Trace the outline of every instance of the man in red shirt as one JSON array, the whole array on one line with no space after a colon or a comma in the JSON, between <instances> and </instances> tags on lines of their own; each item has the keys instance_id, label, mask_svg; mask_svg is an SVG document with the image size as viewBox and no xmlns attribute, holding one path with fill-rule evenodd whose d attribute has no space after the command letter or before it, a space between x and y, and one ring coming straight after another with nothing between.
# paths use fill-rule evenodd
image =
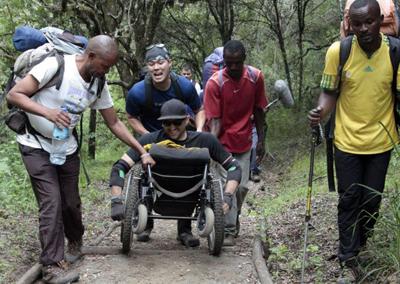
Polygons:
<instances>
[{"instance_id":1,"label":"man in red shirt","mask_svg":"<svg viewBox=\"0 0 400 284\"><path fill-rule=\"evenodd\" d=\"M225 215L225 245L233 245L234 241L233 237L238 235L240 226L238 217L248 189L246 185L249 179L250 163L250 155L252 143L252 128L251 117L253 114L259 139L256 148L257 158L260 162L265 153L265 138L263 125L265 119L263 110L267 105L267 101L264 83L264 77L261 71L253 67L244 64L246 56L246 51L242 43L236 40L230 40L225 45L223 51L223 55L226 67L219 71L213 74L207 83L205 93L207 94L204 98L204 108L208 126L211 132L218 137L221 143L227 151L231 152L234 158L239 161L242 171L242 177L240 185L235 196L232 208L229 213ZM226 173L221 167L216 170L222 178L226 177Z\"/></svg>"}]
</instances>

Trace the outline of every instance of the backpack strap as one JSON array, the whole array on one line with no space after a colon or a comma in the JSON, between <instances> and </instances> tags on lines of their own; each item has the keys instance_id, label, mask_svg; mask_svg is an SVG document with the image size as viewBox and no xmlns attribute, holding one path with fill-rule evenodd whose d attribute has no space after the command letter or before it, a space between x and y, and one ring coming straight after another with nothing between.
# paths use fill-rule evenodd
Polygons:
<instances>
[{"instance_id":1,"label":"backpack strap","mask_svg":"<svg viewBox=\"0 0 400 284\"><path fill-rule=\"evenodd\" d=\"M255 84L257 80L257 76L256 71L252 68L254 67L248 66L247 67L247 71L248 75L252 82L253 83Z\"/></svg>"},{"instance_id":2,"label":"backpack strap","mask_svg":"<svg viewBox=\"0 0 400 284\"><path fill-rule=\"evenodd\" d=\"M339 95L340 94L341 80L344 66L346 63L351 51L353 38L353 35L349 35L340 42L339 57L339 63L337 75L338 76L338 80L337 95Z\"/></svg>"},{"instance_id":3,"label":"backpack strap","mask_svg":"<svg viewBox=\"0 0 400 284\"><path fill-rule=\"evenodd\" d=\"M333 140L335 124L335 115L336 109L334 108L331 115L329 119L325 125L326 149L327 172L328 188L330 192L336 191L335 190L334 165ZM353 36L351 35L344 38L340 43L339 56L339 63L337 71L337 87L336 94L337 98L340 95L341 81L344 66L346 63L351 51Z\"/></svg>"},{"instance_id":4,"label":"backpack strap","mask_svg":"<svg viewBox=\"0 0 400 284\"><path fill-rule=\"evenodd\" d=\"M183 96L182 91L178 82L178 78L179 78L175 73L171 72L170 75L172 87L173 87L175 92L176 98L185 103L185 100Z\"/></svg>"},{"instance_id":5,"label":"backpack strap","mask_svg":"<svg viewBox=\"0 0 400 284\"><path fill-rule=\"evenodd\" d=\"M145 103L144 105L146 112L152 112L153 101L152 92L152 87L153 89L151 77L149 74L146 74L144 81L145 91Z\"/></svg>"},{"instance_id":6,"label":"backpack strap","mask_svg":"<svg viewBox=\"0 0 400 284\"><path fill-rule=\"evenodd\" d=\"M392 93L394 97L395 101L394 102L394 111L396 124L399 126L400 124L400 117L399 115L397 106L400 99L400 94L397 90L397 76L400 60L400 41L399 39L394 37L388 36L389 44L389 53L393 71L392 87Z\"/></svg>"},{"instance_id":7,"label":"backpack strap","mask_svg":"<svg viewBox=\"0 0 400 284\"><path fill-rule=\"evenodd\" d=\"M220 69L218 72L218 82L220 93L222 93L223 77L223 69Z\"/></svg>"}]
</instances>

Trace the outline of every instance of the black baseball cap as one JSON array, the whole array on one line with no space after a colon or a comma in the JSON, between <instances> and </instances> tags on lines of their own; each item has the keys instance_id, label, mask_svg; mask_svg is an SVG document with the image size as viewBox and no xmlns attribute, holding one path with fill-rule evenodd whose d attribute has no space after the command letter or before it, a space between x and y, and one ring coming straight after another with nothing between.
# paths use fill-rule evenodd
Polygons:
<instances>
[{"instance_id":1,"label":"black baseball cap","mask_svg":"<svg viewBox=\"0 0 400 284\"><path fill-rule=\"evenodd\" d=\"M177 99L171 99L163 104L160 111L161 115L158 119L159 120L169 120L180 119L184 119L188 116L185 105L184 103Z\"/></svg>"},{"instance_id":2,"label":"black baseball cap","mask_svg":"<svg viewBox=\"0 0 400 284\"><path fill-rule=\"evenodd\" d=\"M145 56L145 62L148 62L153 60L164 59L170 59L170 55L164 44L160 43L158 44L154 44L147 47L146 50L147 50Z\"/></svg>"}]
</instances>

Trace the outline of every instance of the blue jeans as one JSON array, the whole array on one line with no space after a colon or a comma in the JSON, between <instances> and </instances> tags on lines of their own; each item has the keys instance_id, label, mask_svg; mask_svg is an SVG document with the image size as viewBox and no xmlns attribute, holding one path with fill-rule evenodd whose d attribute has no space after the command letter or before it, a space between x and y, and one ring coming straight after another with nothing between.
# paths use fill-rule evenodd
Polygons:
<instances>
[{"instance_id":1,"label":"blue jeans","mask_svg":"<svg viewBox=\"0 0 400 284\"><path fill-rule=\"evenodd\" d=\"M258 137L256 129L256 127L253 127L252 130L252 146L251 150L250 167L250 172L254 174L259 174L261 170L260 169L256 162L256 148L258 141Z\"/></svg>"}]
</instances>

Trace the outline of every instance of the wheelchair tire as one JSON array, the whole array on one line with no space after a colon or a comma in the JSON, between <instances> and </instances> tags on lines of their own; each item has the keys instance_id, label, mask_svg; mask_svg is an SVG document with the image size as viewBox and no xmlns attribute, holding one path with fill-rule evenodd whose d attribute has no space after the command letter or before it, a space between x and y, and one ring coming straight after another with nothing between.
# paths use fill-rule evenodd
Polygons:
<instances>
[{"instance_id":1,"label":"wheelchair tire","mask_svg":"<svg viewBox=\"0 0 400 284\"><path fill-rule=\"evenodd\" d=\"M147 224L148 214L148 212L146 206L143 204L139 204L137 208L137 212L136 213L133 217L135 220L132 225L132 229L133 233L138 234L142 233L145 229Z\"/></svg>"},{"instance_id":2,"label":"wheelchair tire","mask_svg":"<svg viewBox=\"0 0 400 284\"><path fill-rule=\"evenodd\" d=\"M223 205L222 188L221 184L218 179L211 182L211 207L213 211L215 218L213 228L211 232L208 236L208 245L210 255L219 256L222 249L224 238L224 220Z\"/></svg>"},{"instance_id":3,"label":"wheelchair tire","mask_svg":"<svg viewBox=\"0 0 400 284\"><path fill-rule=\"evenodd\" d=\"M135 209L139 200L139 191L138 193L139 185L139 178L141 171L141 165L135 165L131 170L128 176L127 175L128 181L124 187L126 199L125 197L125 217L122 222L121 227L121 234L122 250L124 254L128 254L130 252L133 236L133 232L132 227Z\"/></svg>"},{"instance_id":4,"label":"wheelchair tire","mask_svg":"<svg viewBox=\"0 0 400 284\"><path fill-rule=\"evenodd\" d=\"M204 212L200 213L198 218L199 218L197 226L198 228L198 233L200 237L208 237L209 235L212 231L214 226L215 218L213 210L209 207L205 207L205 208Z\"/></svg>"}]
</instances>

